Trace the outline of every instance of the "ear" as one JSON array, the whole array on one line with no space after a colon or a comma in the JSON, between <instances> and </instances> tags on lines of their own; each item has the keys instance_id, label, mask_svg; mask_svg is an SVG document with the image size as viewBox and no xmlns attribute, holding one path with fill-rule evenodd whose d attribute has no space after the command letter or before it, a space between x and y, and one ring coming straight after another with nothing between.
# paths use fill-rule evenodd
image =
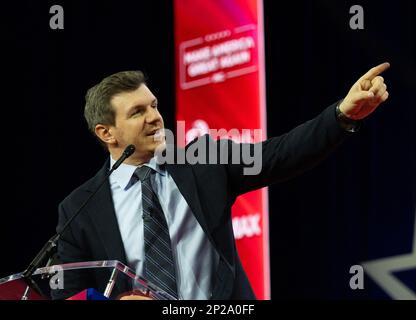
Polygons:
<instances>
[{"instance_id":1,"label":"ear","mask_svg":"<svg viewBox=\"0 0 416 320\"><path fill-rule=\"evenodd\" d=\"M112 131L108 125L97 124L95 127L95 133L99 139L108 145L115 144L117 143L117 140L112 133Z\"/></svg>"}]
</instances>

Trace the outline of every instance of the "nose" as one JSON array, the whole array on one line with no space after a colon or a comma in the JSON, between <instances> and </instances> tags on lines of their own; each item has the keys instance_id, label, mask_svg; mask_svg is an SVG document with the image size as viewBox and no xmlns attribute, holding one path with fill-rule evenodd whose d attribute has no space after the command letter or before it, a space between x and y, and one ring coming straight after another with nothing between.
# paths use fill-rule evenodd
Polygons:
<instances>
[{"instance_id":1,"label":"nose","mask_svg":"<svg viewBox=\"0 0 416 320\"><path fill-rule=\"evenodd\" d=\"M161 120L161 116L157 108L153 107L154 106L150 106L147 108L146 117L146 122L148 123L152 123L156 121L160 121Z\"/></svg>"}]
</instances>

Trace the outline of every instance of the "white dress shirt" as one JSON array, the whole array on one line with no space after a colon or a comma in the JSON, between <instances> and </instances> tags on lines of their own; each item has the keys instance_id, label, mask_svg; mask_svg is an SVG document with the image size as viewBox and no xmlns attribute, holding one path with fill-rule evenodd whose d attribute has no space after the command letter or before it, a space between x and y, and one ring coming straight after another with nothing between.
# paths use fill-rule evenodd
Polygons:
<instances>
[{"instance_id":1,"label":"white dress shirt","mask_svg":"<svg viewBox=\"0 0 416 320\"><path fill-rule=\"evenodd\" d=\"M166 218L171 240L173 257L176 267L176 274L179 299L209 299L213 288L213 275L218 264L219 256L195 217L170 174L156 163L153 157L147 165L156 171L151 180L152 186L158 197ZM139 275L143 275L143 263L145 258L142 213L141 182L139 181L129 187L129 182L137 166L122 164L110 175L110 185L118 223L127 259L128 265ZM111 157L111 166L116 162Z\"/></svg>"}]
</instances>

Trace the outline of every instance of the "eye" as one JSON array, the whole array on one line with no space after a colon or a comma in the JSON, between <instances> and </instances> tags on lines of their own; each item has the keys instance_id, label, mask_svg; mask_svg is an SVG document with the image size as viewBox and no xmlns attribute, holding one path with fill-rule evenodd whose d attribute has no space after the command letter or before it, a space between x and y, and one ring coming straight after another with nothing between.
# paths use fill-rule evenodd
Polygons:
<instances>
[{"instance_id":1,"label":"eye","mask_svg":"<svg viewBox=\"0 0 416 320\"><path fill-rule=\"evenodd\" d=\"M136 110L132 112L131 116L134 116L139 115L143 113L143 109L136 109Z\"/></svg>"}]
</instances>

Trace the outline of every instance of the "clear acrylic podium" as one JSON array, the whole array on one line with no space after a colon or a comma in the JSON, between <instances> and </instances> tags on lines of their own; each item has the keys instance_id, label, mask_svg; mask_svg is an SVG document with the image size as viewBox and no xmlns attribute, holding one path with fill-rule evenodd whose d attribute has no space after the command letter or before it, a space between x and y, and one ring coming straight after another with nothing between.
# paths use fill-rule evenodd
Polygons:
<instances>
[{"instance_id":1,"label":"clear acrylic podium","mask_svg":"<svg viewBox=\"0 0 416 320\"><path fill-rule=\"evenodd\" d=\"M0 300L41 300L64 299L74 295L86 289L95 289L103 299L117 300L124 296L129 295L141 296L155 300L175 300L175 298L148 281L141 277L136 275L130 268L118 261L114 260L82 262L63 264L40 268L36 270L30 280L24 278L22 272L0 279ZM81 288L71 287L71 279L77 279L90 273L100 274L102 279L106 279L105 283L98 284L97 288L89 287ZM62 293L66 292L67 297Z\"/></svg>"}]
</instances>

